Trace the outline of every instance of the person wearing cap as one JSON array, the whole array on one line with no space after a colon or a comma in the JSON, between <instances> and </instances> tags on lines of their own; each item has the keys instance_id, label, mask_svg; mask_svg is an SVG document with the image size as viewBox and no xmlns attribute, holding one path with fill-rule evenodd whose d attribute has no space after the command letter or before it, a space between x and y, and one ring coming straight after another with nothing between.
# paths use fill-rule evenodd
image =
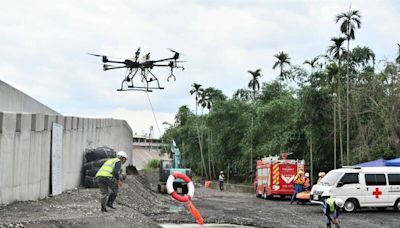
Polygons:
<instances>
[{"instance_id":1,"label":"person wearing cap","mask_svg":"<svg viewBox=\"0 0 400 228\"><path fill-rule=\"evenodd\" d=\"M219 182L220 190L223 191L224 189L224 176L223 171L220 171L219 178Z\"/></svg>"},{"instance_id":2,"label":"person wearing cap","mask_svg":"<svg viewBox=\"0 0 400 228\"><path fill-rule=\"evenodd\" d=\"M119 151L117 154L117 158L112 158L107 160L102 166L96 174L96 176L100 191L101 195L101 212L107 212L106 206L107 206L113 209L117 209L113 205L118 193L118 188L122 186L122 177L119 173L122 165L127 161L127 154L123 151ZM109 195L109 188L112 191Z\"/></svg>"},{"instance_id":3,"label":"person wearing cap","mask_svg":"<svg viewBox=\"0 0 400 228\"><path fill-rule=\"evenodd\" d=\"M344 201L341 199L330 197L329 198L324 195L322 196L326 198L325 199L323 205L324 215L326 219L326 224L328 228L330 228L332 223L337 227L340 227L339 216L340 207L341 209L344 205Z\"/></svg>"},{"instance_id":4,"label":"person wearing cap","mask_svg":"<svg viewBox=\"0 0 400 228\"><path fill-rule=\"evenodd\" d=\"M301 170L299 170L297 174L294 178L295 185L294 186L294 192L291 198L291 200L290 204L292 204L296 198L297 193L299 193L304 190L303 189L305 183L304 172Z\"/></svg>"}]
</instances>

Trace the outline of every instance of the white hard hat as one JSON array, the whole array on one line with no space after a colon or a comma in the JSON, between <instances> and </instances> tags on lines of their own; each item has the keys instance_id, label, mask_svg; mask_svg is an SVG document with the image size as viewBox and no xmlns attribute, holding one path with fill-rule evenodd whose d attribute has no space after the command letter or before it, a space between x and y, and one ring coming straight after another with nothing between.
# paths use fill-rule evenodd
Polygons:
<instances>
[{"instance_id":1,"label":"white hard hat","mask_svg":"<svg viewBox=\"0 0 400 228\"><path fill-rule=\"evenodd\" d=\"M307 171L305 174L305 177L309 177L309 173Z\"/></svg>"},{"instance_id":2,"label":"white hard hat","mask_svg":"<svg viewBox=\"0 0 400 228\"><path fill-rule=\"evenodd\" d=\"M117 156L119 156L127 159L128 158L127 153L123 151L119 151L117 154Z\"/></svg>"},{"instance_id":3,"label":"white hard hat","mask_svg":"<svg viewBox=\"0 0 400 228\"><path fill-rule=\"evenodd\" d=\"M340 208L342 208L344 205L344 201L341 199L335 199L335 204Z\"/></svg>"}]
</instances>

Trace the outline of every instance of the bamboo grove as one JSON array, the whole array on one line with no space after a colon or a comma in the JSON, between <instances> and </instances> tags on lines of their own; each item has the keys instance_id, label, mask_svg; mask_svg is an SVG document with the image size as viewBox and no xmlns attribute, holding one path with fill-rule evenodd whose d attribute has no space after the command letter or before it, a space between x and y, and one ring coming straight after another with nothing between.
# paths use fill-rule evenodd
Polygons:
<instances>
[{"instance_id":1,"label":"bamboo grove","mask_svg":"<svg viewBox=\"0 0 400 228\"><path fill-rule=\"evenodd\" d=\"M362 23L360 11L350 10L336 16L336 22L339 28L336 36L327 42L327 50L320 50L322 54L300 63L293 63L288 53L282 51L274 56L276 62L268 63L278 74L274 81L262 82L262 69L250 70L242 75L249 78L249 83L240 88L229 98L221 90L213 87L203 88L201 84L194 83L190 91L197 108L193 111L186 105L180 107L173 123L164 123L170 125L163 136L164 143L174 138L183 153L186 166L192 168L196 174L206 178L215 178L220 170L228 171L231 176L238 180L249 180L254 173L256 160L269 155L278 155L282 152L291 153L289 158L305 159L309 167L311 158L314 173L379 158L394 158L400 156L400 44L393 44L393 53L397 53L395 59L376 60L374 51L366 45L350 48Z\"/></svg>"}]
</instances>

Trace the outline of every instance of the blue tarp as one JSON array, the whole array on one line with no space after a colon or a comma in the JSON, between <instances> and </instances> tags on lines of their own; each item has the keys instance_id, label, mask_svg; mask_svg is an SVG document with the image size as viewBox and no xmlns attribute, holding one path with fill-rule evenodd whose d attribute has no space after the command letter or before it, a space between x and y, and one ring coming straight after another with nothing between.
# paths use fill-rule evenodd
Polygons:
<instances>
[{"instance_id":1,"label":"blue tarp","mask_svg":"<svg viewBox=\"0 0 400 228\"><path fill-rule=\"evenodd\" d=\"M400 158L398 158L394 159L385 161L387 167L388 166L400 166Z\"/></svg>"},{"instance_id":2,"label":"blue tarp","mask_svg":"<svg viewBox=\"0 0 400 228\"><path fill-rule=\"evenodd\" d=\"M375 160L371 161L358 164L355 166L368 167L376 167L387 166L386 161L383 159L377 159L379 160Z\"/></svg>"}]
</instances>

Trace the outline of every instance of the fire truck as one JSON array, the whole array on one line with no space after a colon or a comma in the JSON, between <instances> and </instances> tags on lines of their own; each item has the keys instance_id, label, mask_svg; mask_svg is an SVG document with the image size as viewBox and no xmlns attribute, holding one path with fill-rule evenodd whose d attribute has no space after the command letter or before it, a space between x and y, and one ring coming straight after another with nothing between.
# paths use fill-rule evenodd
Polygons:
<instances>
[{"instance_id":1,"label":"fire truck","mask_svg":"<svg viewBox=\"0 0 400 228\"><path fill-rule=\"evenodd\" d=\"M279 158L279 156L271 156L263 158L257 161L256 170L257 168L256 176L255 189L257 197L268 198L275 196L279 196L284 197L289 195L290 197L294 192L294 179L298 171L301 170L305 172L305 160L300 160L286 159L287 155L282 153L282 159Z\"/></svg>"}]
</instances>

